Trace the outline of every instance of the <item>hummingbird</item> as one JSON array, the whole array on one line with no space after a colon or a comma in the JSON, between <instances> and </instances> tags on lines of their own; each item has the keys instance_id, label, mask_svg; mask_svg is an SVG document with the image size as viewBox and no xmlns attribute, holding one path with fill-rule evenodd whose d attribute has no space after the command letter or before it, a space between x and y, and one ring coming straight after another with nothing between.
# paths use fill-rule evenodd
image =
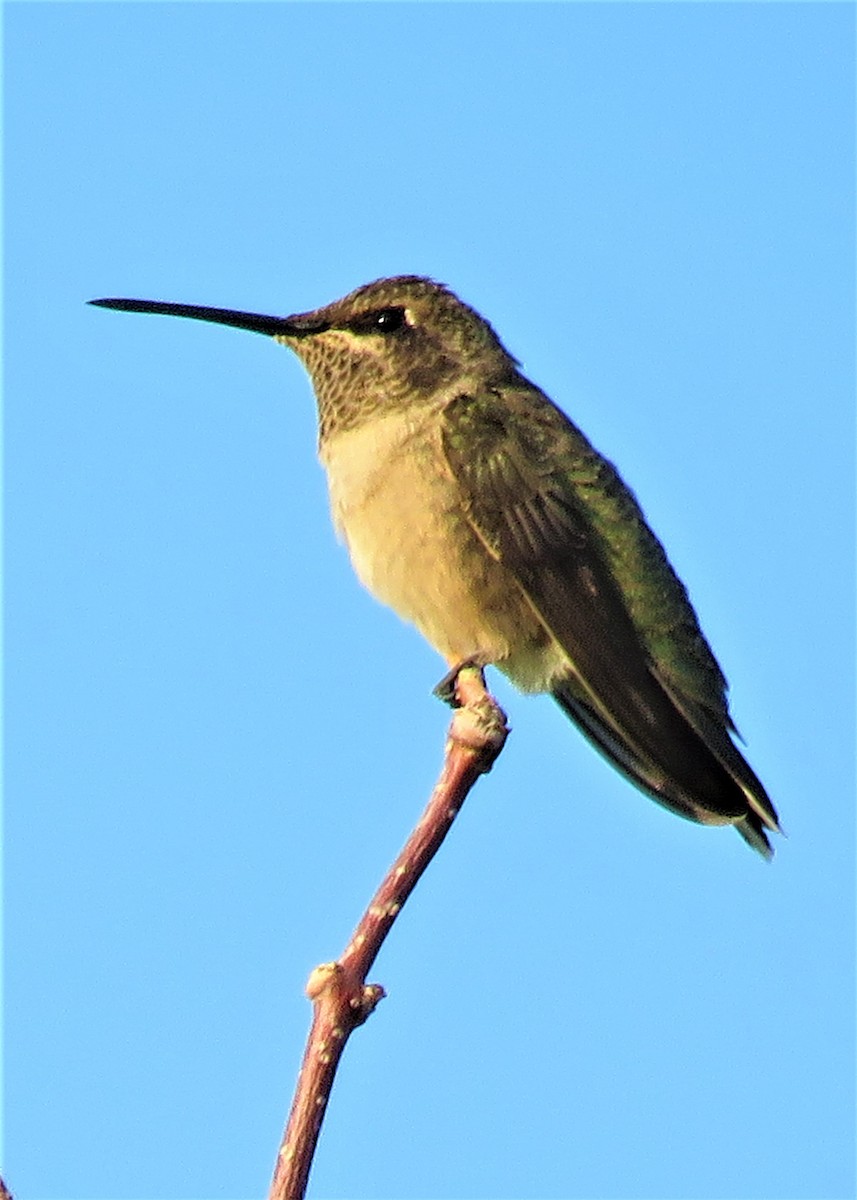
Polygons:
<instances>
[{"instance_id":1,"label":"hummingbird","mask_svg":"<svg viewBox=\"0 0 857 1200\"><path fill-rule=\"evenodd\" d=\"M326 472L333 520L360 580L374 595L412 623L445 659L450 672L438 687L447 695L461 667L494 665L524 693L549 693L595 747L630 781L664 807L703 825L733 825L750 846L768 858L773 854L766 830L780 832L775 806L737 746L728 706L726 680L701 630L687 593L633 495L613 466L544 392L526 378L488 321L445 286L426 277L405 275L372 282L321 308L284 317L161 301L110 298L90 301L98 307L199 319L264 334L294 351L310 375L318 410L318 454Z\"/></svg>"}]
</instances>

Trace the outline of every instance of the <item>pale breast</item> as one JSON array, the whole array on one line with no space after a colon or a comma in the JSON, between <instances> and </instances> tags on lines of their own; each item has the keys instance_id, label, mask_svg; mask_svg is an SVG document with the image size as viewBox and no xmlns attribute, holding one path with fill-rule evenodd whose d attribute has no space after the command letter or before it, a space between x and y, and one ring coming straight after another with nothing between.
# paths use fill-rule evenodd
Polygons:
<instances>
[{"instance_id":1,"label":"pale breast","mask_svg":"<svg viewBox=\"0 0 857 1200\"><path fill-rule=\"evenodd\" d=\"M516 660L544 654L546 636L516 583L486 550L465 518L459 487L451 474L441 450L438 414L421 412L409 418L397 413L335 436L322 447L321 457L327 471L333 519L348 547L355 572L372 593L418 627L423 634L451 663L479 654L502 666L514 649ZM519 677L521 686L539 688L543 670L537 667L538 681Z\"/></svg>"}]
</instances>

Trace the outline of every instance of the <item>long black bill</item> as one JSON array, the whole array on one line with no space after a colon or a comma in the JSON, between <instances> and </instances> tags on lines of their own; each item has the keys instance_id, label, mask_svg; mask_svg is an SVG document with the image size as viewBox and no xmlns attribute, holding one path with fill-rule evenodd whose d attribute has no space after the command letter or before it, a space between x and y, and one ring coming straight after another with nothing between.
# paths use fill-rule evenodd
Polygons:
<instances>
[{"instance_id":1,"label":"long black bill","mask_svg":"<svg viewBox=\"0 0 857 1200\"><path fill-rule=\"evenodd\" d=\"M182 317L221 324L270 336L287 336L298 337L319 332L328 327L326 322L313 318L286 318L219 308L157 301L121 298L103 298L89 301L91 305L129 312L150 313Z\"/></svg>"}]
</instances>

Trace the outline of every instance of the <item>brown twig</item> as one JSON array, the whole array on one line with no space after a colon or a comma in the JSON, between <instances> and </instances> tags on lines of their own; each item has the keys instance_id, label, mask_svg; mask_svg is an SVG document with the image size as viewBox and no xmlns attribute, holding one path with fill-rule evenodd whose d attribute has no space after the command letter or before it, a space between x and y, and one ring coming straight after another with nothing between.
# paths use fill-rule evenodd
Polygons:
<instances>
[{"instance_id":1,"label":"brown twig","mask_svg":"<svg viewBox=\"0 0 857 1200\"><path fill-rule=\"evenodd\" d=\"M381 985L365 983L366 977L398 913L442 843L466 797L479 775L489 770L504 744L508 731L503 712L487 692L481 670L468 667L460 670L456 682L457 707L449 730L443 769L424 813L370 903L339 960L319 966L312 972L306 990L313 1003L313 1020L269 1195L269 1200L300 1200L304 1195L315 1148L338 1064L350 1033L366 1020L385 993Z\"/></svg>"}]
</instances>

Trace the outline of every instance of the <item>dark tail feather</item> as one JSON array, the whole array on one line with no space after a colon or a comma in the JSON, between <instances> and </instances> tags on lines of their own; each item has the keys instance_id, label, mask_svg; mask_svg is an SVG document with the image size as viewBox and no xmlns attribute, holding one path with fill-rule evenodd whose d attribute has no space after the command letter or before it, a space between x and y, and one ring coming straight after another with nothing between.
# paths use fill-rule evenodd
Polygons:
<instances>
[{"instance_id":1,"label":"dark tail feather","mask_svg":"<svg viewBox=\"0 0 857 1200\"><path fill-rule=\"evenodd\" d=\"M748 816L736 822L734 827L747 844L769 861L773 858L774 852L771 846L760 817L755 812L751 812Z\"/></svg>"},{"instance_id":2,"label":"dark tail feather","mask_svg":"<svg viewBox=\"0 0 857 1200\"><path fill-rule=\"evenodd\" d=\"M764 826L778 831L776 813L761 785L724 729L715 740L711 728L705 737L664 689L663 698L669 697L672 713L666 730L660 723L644 746L604 719L595 709L589 698L583 699L573 678L559 682L553 690L554 699L600 752L635 785L659 803L689 820L704 824L732 824L751 847L769 860L773 854ZM727 741L728 752L720 743Z\"/></svg>"}]
</instances>

